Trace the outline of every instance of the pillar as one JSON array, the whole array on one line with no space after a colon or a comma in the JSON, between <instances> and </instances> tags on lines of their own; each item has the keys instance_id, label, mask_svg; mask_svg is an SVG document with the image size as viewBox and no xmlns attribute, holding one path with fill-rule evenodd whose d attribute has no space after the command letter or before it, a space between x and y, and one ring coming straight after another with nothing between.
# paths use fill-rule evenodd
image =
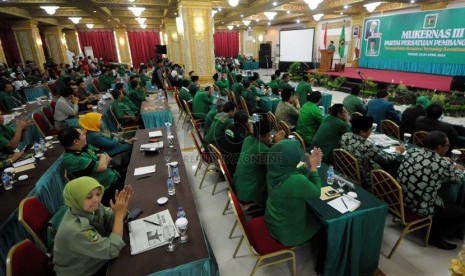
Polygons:
<instances>
[{"instance_id":1,"label":"pillar","mask_svg":"<svg viewBox=\"0 0 465 276\"><path fill-rule=\"evenodd\" d=\"M63 33L64 33L67 49L77 55L82 52L80 48L79 49L78 35L76 30L64 30Z\"/></svg>"},{"instance_id":2,"label":"pillar","mask_svg":"<svg viewBox=\"0 0 465 276\"><path fill-rule=\"evenodd\" d=\"M255 42L254 45L254 53L253 55L256 61L257 60L259 59L260 44L265 42L266 40L266 30L264 26L254 26L253 29L253 38ZM272 56L268 57L271 58L271 57Z\"/></svg>"},{"instance_id":3,"label":"pillar","mask_svg":"<svg viewBox=\"0 0 465 276\"><path fill-rule=\"evenodd\" d=\"M47 42L47 47L49 52L49 56L58 64L63 63L65 64L70 62L66 53L66 42L62 32L62 27L56 26L49 26L42 29Z\"/></svg>"},{"instance_id":4,"label":"pillar","mask_svg":"<svg viewBox=\"0 0 465 276\"><path fill-rule=\"evenodd\" d=\"M0 63L8 64L7 63L7 62L5 54L3 48L1 40L0 42Z\"/></svg>"},{"instance_id":5,"label":"pillar","mask_svg":"<svg viewBox=\"0 0 465 276\"><path fill-rule=\"evenodd\" d=\"M212 6L212 2L209 0L181 0L179 3L179 11L181 15L184 32L183 33L183 37L182 50L186 72L193 70L199 77L200 81L212 81L212 76L215 72L214 63L213 23L211 14Z\"/></svg>"},{"instance_id":6,"label":"pillar","mask_svg":"<svg viewBox=\"0 0 465 276\"><path fill-rule=\"evenodd\" d=\"M353 32L355 27L358 27L360 36L360 42L359 47L361 47L364 32L363 28L364 28L363 24L363 20L367 15L364 13L357 15L352 17L352 24L351 22L352 29L352 33L347 33L346 31L346 38L348 35L352 36L348 49L347 58L347 63L350 63L352 67L358 67L358 59L355 59L355 46L357 42L357 37L353 37ZM361 56L362 49L360 49L360 54Z\"/></svg>"},{"instance_id":7,"label":"pillar","mask_svg":"<svg viewBox=\"0 0 465 276\"><path fill-rule=\"evenodd\" d=\"M27 60L31 60L35 62L37 66L42 67L45 62L45 57L42 45L41 39L37 25L37 21L31 20L23 20L25 21L20 21L12 25L12 29L14 32L17 44L18 44L21 57L24 63Z\"/></svg>"},{"instance_id":8,"label":"pillar","mask_svg":"<svg viewBox=\"0 0 465 276\"><path fill-rule=\"evenodd\" d=\"M130 47L128 41L126 30L125 28L115 28L114 30L118 55L118 59L120 63L126 64L130 67L129 68L133 66L132 63L130 52Z\"/></svg>"},{"instance_id":9,"label":"pillar","mask_svg":"<svg viewBox=\"0 0 465 276\"><path fill-rule=\"evenodd\" d=\"M183 34L178 33L178 31L176 23L176 19L170 18L165 18L164 32L166 35L167 40L165 42L167 45L167 54L169 59L175 64L184 64L182 56L182 46Z\"/></svg>"}]
</instances>

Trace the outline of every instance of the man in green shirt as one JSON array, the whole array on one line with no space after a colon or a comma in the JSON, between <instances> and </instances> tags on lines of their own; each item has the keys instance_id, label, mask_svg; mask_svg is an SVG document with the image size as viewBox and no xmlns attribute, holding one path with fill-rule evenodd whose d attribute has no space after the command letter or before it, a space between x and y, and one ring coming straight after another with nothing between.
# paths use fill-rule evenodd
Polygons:
<instances>
[{"instance_id":1,"label":"man in green shirt","mask_svg":"<svg viewBox=\"0 0 465 276\"><path fill-rule=\"evenodd\" d=\"M182 82L182 86L180 90L179 91L179 99L181 100L181 104L183 100L190 105L191 109L192 108L192 104L193 98L188 88L190 84L190 81L186 79L183 79Z\"/></svg>"},{"instance_id":2,"label":"man in green shirt","mask_svg":"<svg viewBox=\"0 0 465 276\"><path fill-rule=\"evenodd\" d=\"M279 91L279 84L277 78L277 77L274 73L271 77L271 81L267 84L268 87L272 89L273 94L275 94L277 95Z\"/></svg>"},{"instance_id":3,"label":"man in green shirt","mask_svg":"<svg viewBox=\"0 0 465 276\"><path fill-rule=\"evenodd\" d=\"M102 72L102 74L99 78L99 84L100 88L102 91L106 91L109 89L111 89L111 84L116 82L116 79L112 76L110 76L109 71L108 69L104 69Z\"/></svg>"},{"instance_id":4,"label":"man in green shirt","mask_svg":"<svg viewBox=\"0 0 465 276\"><path fill-rule=\"evenodd\" d=\"M281 91L285 89L290 89L294 90L294 88L289 84L290 78L289 74L285 73L283 76L281 81L279 85L279 90Z\"/></svg>"},{"instance_id":5,"label":"man in green shirt","mask_svg":"<svg viewBox=\"0 0 465 276\"><path fill-rule=\"evenodd\" d=\"M240 105L240 96L242 96L243 87L242 80L243 78L241 74L237 74L239 75L236 75L236 81L233 85L231 89L232 89L232 93L233 92L237 102L236 103L239 107Z\"/></svg>"},{"instance_id":6,"label":"man in green shirt","mask_svg":"<svg viewBox=\"0 0 465 276\"><path fill-rule=\"evenodd\" d=\"M130 83L131 89L129 92L129 98L134 104L137 108L139 110L140 110L142 102L145 101L146 97L146 96L143 90L141 89L139 81L137 79L133 79Z\"/></svg>"},{"instance_id":7,"label":"man in green shirt","mask_svg":"<svg viewBox=\"0 0 465 276\"><path fill-rule=\"evenodd\" d=\"M313 91L309 82L309 78L307 74L303 74L302 79L299 83L296 88L296 95L297 95L299 99L299 103L302 107L307 101L307 96Z\"/></svg>"},{"instance_id":8,"label":"man in green shirt","mask_svg":"<svg viewBox=\"0 0 465 276\"><path fill-rule=\"evenodd\" d=\"M216 103L214 108L211 109L208 113L205 119L204 124L204 133L207 133L214 119L217 114L222 112L223 111L223 107L226 102L226 101L220 98L219 98Z\"/></svg>"},{"instance_id":9,"label":"man in green shirt","mask_svg":"<svg viewBox=\"0 0 465 276\"><path fill-rule=\"evenodd\" d=\"M110 107L115 115L118 121L123 125L128 122L139 122L139 117L132 111L130 107L125 104L122 100L124 96L120 91L115 89L111 93L114 99L111 103Z\"/></svg>"},{"instance_id":10,"label":"man in green shirt","mask_svg":"<svg viewBox=\"0 0 465 276\"><path fill-rule=\"evenodd\" d=\"M366 108L366 104L358 97L360 93L360 88L357 84L356 86L352 86L351 90L351 94L345 97L343 101L343 104L347 111L351 114L355 112L358 112L362 114L362 115L366 115L367 110Z\"/></svg>"},{"instance_id":11,"label":"man in green shirt","mask_svg":"<svg viewBox=\"0 0 465 276\"><path fill-rule=\"evenodd\" d=\"M335 51L335 48L334 41L330 41L330 43L327 48L329 50Z\"/></svg>"},{"instance_id":12,"label":"man in green shirt","mask_svg":"<svg viewBox=\"0 0 465 276\"><path fill-rule=\"evenodd\" d=\"M300 108L297 97L294 95L292 95L294 89L290 89L286 88L281 93L281 97L282 101L278 105L275 112L275 115L277 122L284 121L289 127L291 131L295 130L295 129L299 115L299 108Z\"/></svg>"},{"instance_id":13,"label":"man in green shirt","mask_svg":"<svg viewBox=\"0 0 465 276\"><path fill-rule=\"evenodd\" d=\"M224 104L221 112L217 113L210 127L207 129L205 131L204 141L206 145L211 144L217 146L224 135L226 128L234 122L233 117L235 112L235 108L236 108L235 104L231 102L228 102Z\"/></svg>"},{"instance_id":14,"label":"man in green shirt","mask_svg":"<svg viewBox=\"0 0 465 276\"><path fill-rule=\"evenodd\" d=\"M253 72L253 76L254 76L256 80L256 84L257 88L260 88L260 90L262 86L264 87L268 86L260 79L260 76L258 72Z\"/></svg>"},{"instance_id":15,"label":"man in green shirt","mask_svg":"<svg viewBox=\"0 0 465 276\"><path fill-rule=\"evenodd\" d=\"M308 97L308 102L303 105L300 111L299 117L297 123L296 131L301 135L307 145L308 146L312 147L313 139L323 119L322 111L319 108L319 104L321 100L322 94L318 91L313 91Z\"/></svg>"},{"instance_id":16,"label":"man in green shirt","mask_svg":"<svg viewBox=\"0 0 465 276\"><path fill-rule=\"evenodd\" d=\"M349 116L347 111L342 104L335 104L328 110L330 115L326 116L323 120L318 130L315 135L313 143L315 147L321 148L323 155L323 161L326 163L333 164L332 160L333 149L339 148L341 138L343 134L350 131Z\"/></svg>"},{"instance_id":17,"label":"man in green shirt","mask_svg":"<svg viewBox=\"0 0 465 276\"><path fill-rule=\"evenodd\" d=\"M213 91L213 87L211 86L207 86L206 88L205 86L205 91L199 90L196 94L193 100L193 115L196 119L205 120L206 116L210 110L210 107L213 103L213 96L212 98Z\"/></svg>"},{"instance_id":18,"label":"man in green shirt","mask_svg":"<svg viewBox=\"0 0 465 276\"><path fill-rule=\"evenodd\" d=\"M119 91L123 96L121 100L127 107L129 107L133 114L139 114L140 112L140 107L138 108L134 102L130 99L123 83L116 83L115 88L115 90Z\"/></svg>"},{"instance_id":19,"label":"man in green shirt","mask_svg":"<svg viewBox=\"0 0 465 276\"><path fill-rule=\"evenodd\" d=\"M260 99L260 97L258 97L258 93L256 92L256 88L252 85L250 81L247 80L243 82L244 87L243 85L244 90L242 92L242 96L244 99L246 103L249 113L253 113L257 112L258 108L257 103ZM253 75L251 78L253 81Z\"/></svg>"},{"instance_id":20,"label":"man in green shirt","mask_svg":"<svg viewBox=\"0 0 465 276\"><path fill-rule=\"evenodd\" d=\"M229 82L227 79L227 74L225 73L221 73L221 78L219 78L219 74L217 73L216 72L213 76L214 84L215 85L218 87L222 96L225 96L226 94L224 90L229 88Z\"/></svg>"},{"instance_id":21,"label":"man in green shirt","mask_svg":"<svg viewBox=\"0 0 465 276\"><path fill-rule=\"evenodd\" d=\"M199 91L200 87L198 83L199 77L199 76L194 75L192 76L191 77L191 82L188 89L192 97L195 97L196 93Z\"/></svg>"},{"instance_id":22,"label":"man in green shirt","mask_svg":"<svg viewBox=\"0 0 465 276\"><path fill-rule=\"evenodd\" d=\"M139 70L139 76L138 74L140 81L140 85L142 88L146 87L148 81L151 81L151 79L148 75L147 77L147 68L144 64Z\"/></svg>"},{"instance_id":23,"label":"man in green shirt","mask_svg":"<svg viewBox=\"0 0 465 276\"><path fill-rule=\"evenodd\" d=\"M33 124L32 120L16 120L16 131L6 125L0 124L0 152L7 153L12 153L14 149L16 149L20 142L23 133L29 126ZM3 121L3 116L0 116L2 119Z\"/></svg>"},{"instance_id":24,"label":"man in green shirt","mask_svg":"<svg viewBox=\"0 0 465 276\"><path fill-rule=\"evenodd\" d=\"M73 178L84 176L89 176L94 178L107 189L120 182L122 183L120 174L115 169L110 166L111 157L105 153L97 153L100 151L91 145L87 145L86 136L81 130L73 127L66 127L59 132L58 139L63 147L65 148L65 152L63 155L63 164L69 176Z\"/></svg>"},{"instance_id":25,"label":"man in green shirt","mask_svg":"<svg viewBox=\"0 0 465 276\"><path fill-rule=\"evenodd\" d=\"M22 104L26 104L26 100L20 93L16 92L14 92L14 89L12 83L7 81L7 82L3 83L0 88L0 105L6 110L4 111L10 112L13 108L21 106Z\"/></svg>"}]
</instances>

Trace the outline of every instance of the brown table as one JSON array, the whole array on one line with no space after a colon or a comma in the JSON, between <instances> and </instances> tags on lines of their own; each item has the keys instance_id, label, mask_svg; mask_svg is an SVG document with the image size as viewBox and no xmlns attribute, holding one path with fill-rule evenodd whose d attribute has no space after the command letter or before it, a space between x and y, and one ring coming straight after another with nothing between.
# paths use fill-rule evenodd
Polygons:
<instances>
[{"instance_id":1,"label":"brown table","mask_svg":"<svg viewBox=\"0 0 465 276\"><path fill-rule=\"evenodd\" d=\"M160 247L132 256L130 254L128 230L126 223L123 238L126 243L118 258L110 264L107 275L132 275L167 274L218 275L218 267L202 228L184 164L178 142L175 139L175 147L172 153L171 161L178 161L181 181L176 187L176 194L168 197L166 188L167 170L162 154L156 153L144 153L139 151L140 145L148 142L148 129L136 131L137 140L134 144L130 163L126 177L126 183L133 185L134 193L129 208L140 208L144 211L138 218L142 218L169 208L173 221L176 221L177 208L181 205L184 209L189 222L188 231L189 242L180 245L176 238L177 248L172 254L165 251L165 246ZM156 173L147 178L139 179L133 175L135 168L155 164L157 165ZM156 199L164 196L169 198L168 203L162 206L156 205ZM159 128L163 133L166 138L166 132L165 128ZM177 136L173 127L173 135Z\"/></svg>"}]
</instances>

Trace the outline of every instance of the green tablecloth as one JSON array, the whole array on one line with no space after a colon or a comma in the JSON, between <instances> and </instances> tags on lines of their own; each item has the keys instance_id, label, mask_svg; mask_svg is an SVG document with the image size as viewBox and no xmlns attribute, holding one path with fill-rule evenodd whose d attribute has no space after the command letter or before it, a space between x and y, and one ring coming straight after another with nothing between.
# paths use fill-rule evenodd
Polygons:
<instances>
[{"instance_id":1,"label":"green tablecloth","mask_svg":"<svg viewBox=\"0 0 465 276\"><path fill-rule=\"evenodd\" d=\"M325 202L319 199L309 201L308 206L316 215L325 228L327 235L327 249L324 268L324 275L372 275L378 266L383 236L385 221L387 213L387 205L369 193L359 186L356 186L357 199L361 201L361 206L353 212L349 212L345 214L341 214ZM319 171L320 176L324 181L326 178L327 166L323 163Z\"/></svg>"},{"instance_id":2,"label":"green tablecloth","mask_svg":"<svg viewBox=\"0 0 465 276\"><path fill-rule=\"evenodd\" d=\"M168 122L173 123L172 116L169 108L161 109L157 109L151 110L149 109L143 104L141 108L141 117L144 123L144 126L146 129L149 128L164 127L166 122Z\"/></svg>"},{"instance_id":3,"label":"green tablecloth","mask_svg":"<svg viewBox=\"0 0 465 276\"><path fill-rule=\"evenodd\" d=\"M242 69L247 70L258 70L259 68L259 62L245 61L243 64L243 65Z\"/></svg>"},{"instance_id":4,"label":"green tablecloth","mask_svg":"<svg viewBox=\"0 0 465 276\"><path fill-rule=\"evenodd\" d=\"M325 113L328 114L328 110L331 105L332 99L332 93L322 92L322 96L320 105L325 107Z\"/></svg>"},{"instance_id":5,"label":"green tablecloth","mask_svg":"<svg viewBox=\"0 0 465 276\"><path fill-rule=\"evenodd\" d=\"M260 97L261 99L259 103L260 107L272 112L273 113L275 113L275 111L279 103L280 101L281 103L281 97L278 96L273 94L274 95L268 96L264 96Z\"/></svg>"},{"instance_id":6,"label":"green tablecloth","mask_svg":"<svg viewBox=\"0 0 465 276\"><path fill-rule=\"evenodd\" d=\"M36 86L38 87L32 87L24 88L24 94L28 102L29 101L35 101L37 97L47 96L47 92L48 92L46 88L41 86Z\"/></svg>"}]
</instances>

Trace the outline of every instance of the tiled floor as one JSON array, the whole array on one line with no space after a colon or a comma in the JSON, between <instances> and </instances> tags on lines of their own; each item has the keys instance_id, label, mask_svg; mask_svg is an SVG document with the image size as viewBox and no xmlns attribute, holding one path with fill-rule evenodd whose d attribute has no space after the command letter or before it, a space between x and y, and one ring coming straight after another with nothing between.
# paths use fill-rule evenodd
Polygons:
<instances>
[{"instance_id":1,"label":"tiled floor","mask_svg":"<svg viewBox=\"0 0 465 276\"><path fill-rule=\"evenodd\" d=\"M187 123L182 130L180 123L177 127L179 141L183 150L184 163L188 172L190 185L194 195L201 220L212 247L219 266L221 275L248 275L252 270L255 261L248 251L247 246L243 243L239 251L237 258L233 259L232 256L239 239L240 231L236 229L235 234L236 238L228 239L229 232L234 222L234 216L231 212L223 216L222 212L227 199L227 186L225 182L219 183L216 194L212 197L213 182L216 176L214 172L208 173L202 189L197 189L205 168L201 168L198 174L194 176L197 163L196 158L197 154L186 130ZM448 268L450 260L456 256L463 242L459 240L453 241L460 247L454 251L445 251L430 246L425 248L422 244L423 234L409 234L401 243L390 260L380 255L379 269L389 276L419 275L436 276L450 275ZM309 245L297 247L297 271L299 275L316 275L314 268L313 256ZM400 233L400 228L391 222L391 217L387 216L382 251L386 253L392 248ZM291 275L290 264L284 263L257 270L256 275ZM333 92L333 103L340 103L345 95L339 92ZM171 98L170 103L175 120L177 120L177 107ZM263 72L261 77L265 80L270 77Z\"/></svg>"}]
</instances>

